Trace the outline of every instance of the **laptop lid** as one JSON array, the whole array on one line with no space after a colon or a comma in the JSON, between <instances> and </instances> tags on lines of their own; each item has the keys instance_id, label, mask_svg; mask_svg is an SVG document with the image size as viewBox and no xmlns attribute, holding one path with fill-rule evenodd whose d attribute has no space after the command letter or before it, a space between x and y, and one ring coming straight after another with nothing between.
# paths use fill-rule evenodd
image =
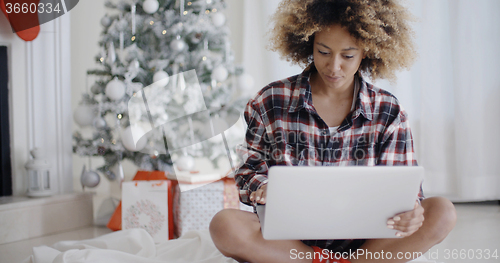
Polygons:
<instances>
[{"instance_id":1,"label":"laptop lid","mask_svg":"<svg viewBox=\"0 0 500 263\"><path fill-rule=\"evenodd\" d=\"M267 189L266 205L256 207L261 222L263 238L273 240L340 239L355 239L396 238L396 230L387 228L387 220L397 214L414 209L424 172L423 167L411 166L377 166L373 167L361 166L338 167L328 166L274 166L269 169L269 179Z\"/></svg>"}]
</instances>

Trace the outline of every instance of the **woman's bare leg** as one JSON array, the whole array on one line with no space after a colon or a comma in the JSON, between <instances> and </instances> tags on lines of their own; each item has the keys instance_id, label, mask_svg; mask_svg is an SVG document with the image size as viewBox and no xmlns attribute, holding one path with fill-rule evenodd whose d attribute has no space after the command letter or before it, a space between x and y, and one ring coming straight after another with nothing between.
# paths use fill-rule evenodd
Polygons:
<instances>
[{"instance_id":1,"label":"woman's bare leg","mask_svg":"<svg viewBox=\"0 0 500 263\"><path fill-rule=\"evenodd\" d=\"M214 216L210 225L210 233L215 245L221 253L240 262L264 263L267 262L279 263L283 262L312 263L312 259L291 259L291 250L295 248L297 256L302 251L305 258L307 251L312 255L314 249L297 240L267 240L263 239L260 227L260 223L258 217L253 213L232 209L227 209L221 211Z\"/></svg>"},{"instance_id":2,"label":"woman's bare leg","mask_svg":"<svg viewBox=\"0 0 500 263\"><path fill-rule=\"evenodd\" d=\"M413 256L413 252L421 252L422 255L435 245L440 243L451 231L455 225L456 221L456 212L452 203L447 199L440 197L427 198L421 202L424 209L424 215L425 219L422 226L418 231L407 237L399 239L376 239L368 240L360 249L364 250L365 256L358 255L359 259L352 259L352 263L365 262L408 262L408 259L395 259L400 251L403 255L409 251ZM384 259L374 260L373 256L375 252L381 252L382 250L386 256L390 252L393 258L392 260ZM365 252L372 252L371 256Z\"/></svg>"},{"instance_id":3,"label":"woman's bare leg","mask_svg":"<svg viewBox=\"0 0 500 263\"><path fill-rule=\"evenodd\" d=\"M300 241L295 240L289 241L272 241L263 239L258 218L255 214L232 209L220 211L214 218L210 225L210 232L215 245L225 256L233 258L241 262L263 263L268 262L279 263L283 262L312 263L312 259L292 259L291 249L295 250L297 255L302 252L304 256L313 253L313 249ZM408 259L396 259L398 252L407 253L420 252L424 253L444 239L454 227L456 220L456 213L453 204L445 198L434 197L422 200L425 220L421 228L409 237L392 239L376 239L368 240L361 248L366 255L357 254L357 258L348 259L353 263L366 262L408 262ZM384 255L392 254L393 260L384 259L376 260L366 256L368 251L373 254L384 251Z\"/></svg>"}]
</instances>

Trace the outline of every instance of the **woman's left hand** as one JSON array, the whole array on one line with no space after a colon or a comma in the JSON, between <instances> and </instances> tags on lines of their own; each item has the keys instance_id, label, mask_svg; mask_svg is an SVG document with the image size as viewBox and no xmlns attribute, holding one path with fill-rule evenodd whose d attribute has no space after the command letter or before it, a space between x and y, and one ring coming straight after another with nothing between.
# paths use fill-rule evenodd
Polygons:
<instances>
[{"instance_id":1,"label":"woman's left hand","mask_svg":"<svg viewBox=\"0 0 500 263\"><path fill-rule=\"evenodd\" d=\"M411 235L417 231L423 224L424 220L424 209L417 201L414 208L414 209L410 211L399 214L395 216L387 221L387 227L392 229L399 230L395 235L402 237L406 237Z\"/></svg>"}]
</instances>

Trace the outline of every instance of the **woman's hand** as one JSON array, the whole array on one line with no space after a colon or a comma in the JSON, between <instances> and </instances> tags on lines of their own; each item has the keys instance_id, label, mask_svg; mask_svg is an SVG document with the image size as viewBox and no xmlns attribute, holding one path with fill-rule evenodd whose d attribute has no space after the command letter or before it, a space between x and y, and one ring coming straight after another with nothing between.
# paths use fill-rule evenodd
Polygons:
<instances>
[{"instance_id":1,"label":"woman's hand","mask_svg":"<svg viewBox=\"0 0 500 263\"><path fill-rule=\"evenodd\" d=\"M251 193L250 197L249 198L253 203L264 204L266 203L267 188L267 184L263 184L257 191Z\"/></svg>"},{"instance_id":2,"label":"woman's hand","mask_svg":"<svg viewBox=\"0 0 500 263\"><path fill-rule=\"evenodd\" d=\"M399 214L388 220L387 225L388 228L398 230L396 235L402 237L406 237L411 235L417 231L423 224L424 218L424 209L417 201L414 208L414 209L410 211Z\"/></svg>"}]
</instances>

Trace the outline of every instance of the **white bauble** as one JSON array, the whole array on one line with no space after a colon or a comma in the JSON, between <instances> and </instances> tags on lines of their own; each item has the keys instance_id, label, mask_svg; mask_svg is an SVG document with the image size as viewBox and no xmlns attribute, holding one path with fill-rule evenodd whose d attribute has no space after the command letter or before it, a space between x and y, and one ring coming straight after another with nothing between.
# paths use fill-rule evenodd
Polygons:
<instances>
[{"instance_id":1,"label":"white bauble","mask_svg":"<svg viewBox=\"0 0 500 263\"><path fill-rule=\"evenodd\" d=\"M153 83L159 87L165 87L169 82L169 74L162 70L158 71L153 75Z\"/></svg>"},{"instance_id":2,"label":"white bauble","mask_svg":"<svg viewBox=\"0 0 500 263\"><path fill-rule=\"evenodd\" d=\"M118 100L122 98L125 94L126 89L125 84L116 77L106 85L105 91L105 95L112 100Z\"/></svg>"},{"instance_id":3,"label":"white bauble","mask_svg":"<svg viewBox=\"0 0 500 263\"><path fill-rule=\"evenodd\" d=\"M159 6L159 2L156 0L146 0L143 4L142 6L144 11L149 14L153 14L154 13L158 10Z\"/></svg>"},{"instance_id":4,"label":"white bauble","mask_svg":"<svg viewBox=\"0 0 500 263\"><path fill-rule=\"evenodd\" d=\"M176 52L180 52L183 51L186 47L186 43L182 40L178 39L174 39L170 44L170 48L174 51Z\"/></svg>"},{"instance_id":5,"label":"white bauble","mask_svg":"<svg viewBox=\"0 0 500 263\"><path fill-rule=\"evenodd\" d=\"M108 27L110 26L112 22L111 18L106 15L105 16L101 18L100 22L103 27Z\"/></svg>"},{"instance_id":6,"label":"white bauble","mask_svg":"<svg viewBox=\"0 0 500 263\"><path fill-rule=\"evenodd\" d=\"M97 129L102 129L106 127L106 121L100 116L96 117L95 117L93 121L93 127Z\"/></svg>"},{"instance_id":7,"label":"white bauble","mask_svg":"<svg viewBox=\"0 0 500 263\"><path fill-rule=\"evenodd\" d=\"M129 126L121 132L121 140L124 147L128 150L133 152L142 150L146 145L147 143L147 136L145 136L145 133L141 127L135 126L134 126L132 130L132 126ZM137 142L137 144L134 143L134 138L137 140L140 136L140 138ZM134 133L134 136L132 136L132 133Z\"/></svg>"},{"instance_id":8,"label":"white bauble","mask_svg":"<svg viewBox=\"0 0 500 263\"><path fill-rule=\"evenodd\" d=\"M180 157L175 161L176 168L180 171L189 171L193 170L195 163L194 158L190 156L186 155L184 155Z\"/></svg>"},{"instance_id":9,"label":"white bauble","mask_svg":"<svg viewBox=\"0 0 500 263\"><path fill-rule=\"evenodd\" d=\"M74 120L80 127L91 126L96 115L95 108L90 105L79 105L75 110L74 115L73 113Z\"/></svg>"},{"instance_id":10,"label":"white bauble","mask_svg":"<svg viewBox=\"0 0 500 263\"><path fill-rule=\"evenodd\" d=\"M237 80L238 82L238 87L242 90L247 90L253 87L254 85L254 80L252 76L248 74L244 73L239 76Z\"/></svg>"},{"instance_id":11,"label":"white bauble","mask_svg":"<svg viewBox=\"0 0 500 263\"><path fill-rule=\"evenodd\" d=\"M92 188L97 186L98 185L100 181L100 177L99 174L94 171L93 171L90 170L83 173L82 174L80 180L81 178L81 184L86 187Z\"/></svg>"},{"instance_id":12,"label":"white bauble","mask_svg":"<svg viewBox=\"0 0 500 263\"><path fill-rule=\"evenodd\" d=\"M219 27L224 25L226 21L226 18L224 14L220 12L218 12L213 14L212 14L211 18L213 23L216 27Z\"/></svg>"},{"instance_id":13,"label":"white bauble","mask_svg":"<svg viewBox=\"0 0 500 263\"><path fill-rule=\"evenodd\" d=\"M228 71L225 67L221 66L218 66L212 71L211 78L216 80L220 82L221 82L225 81L228 77Z\"/></svg>"}]
</instances>

